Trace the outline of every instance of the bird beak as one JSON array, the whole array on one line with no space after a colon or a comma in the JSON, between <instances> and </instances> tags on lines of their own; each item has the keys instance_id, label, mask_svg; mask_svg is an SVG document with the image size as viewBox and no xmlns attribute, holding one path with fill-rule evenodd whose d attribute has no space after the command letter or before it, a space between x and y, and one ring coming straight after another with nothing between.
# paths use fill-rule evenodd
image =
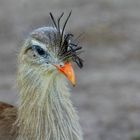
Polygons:
<instances>
[{"instance_id":1,"label":"bird beak","mask_svg":"<svg viewBox=\"0 0 140 140\"><path fill-rule=\"evenodd\" d=\"M63 73L72 84L74 87L76 85L75 74L71 63L65 63L64 66L57 65L53 65L62 73Z\"/></svg>"}]
</instances>

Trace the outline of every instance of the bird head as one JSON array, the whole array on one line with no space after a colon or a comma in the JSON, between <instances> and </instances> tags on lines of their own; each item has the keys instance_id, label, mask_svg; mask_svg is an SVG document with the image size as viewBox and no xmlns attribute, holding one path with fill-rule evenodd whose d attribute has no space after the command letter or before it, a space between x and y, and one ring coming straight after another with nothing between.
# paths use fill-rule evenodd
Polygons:
<instances>
[{"instance_id":1,"label":"bird head","mask_svg":"<svg viewBox=\"0 0 140 140\"><path fill-rule=\"evenodd\" d=\"M39 73L41 70L41 74L45 76L45 73L49 74L54 73L58 75L60 74L63 75L74 85L76 84L75 75L72 65L72 62L76 62L79 67L82 68L83 64L83 60L77 55L79 55L82 48L82 47L75 43L74 40L74 35L70 33L65 34L65 27L69 18L71 14L71 11L70 13L65 21L62 30L60 27L60 19L62 18L63 14L63 12L56 22L54 16L50 13L51 18L53 23L53 27L42 27L35 30L31 33L25 42L21 50L20 56L20 64L24 67L28 67L28 71L29 69L31 70L26 73L31 73L35 71Z\"/></svg>"}]
</instances>

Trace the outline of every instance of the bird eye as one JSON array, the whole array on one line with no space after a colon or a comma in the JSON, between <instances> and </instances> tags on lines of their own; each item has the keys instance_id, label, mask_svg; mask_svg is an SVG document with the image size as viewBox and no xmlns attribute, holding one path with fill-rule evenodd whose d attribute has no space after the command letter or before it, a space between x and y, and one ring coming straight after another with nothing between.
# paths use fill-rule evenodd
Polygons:
<instances>
[{"instance_id":1,"label":"bird eye","mask_svg":"<svg viewBox=\"0 0 140 140\"><path fill-rule=\"evenodd\" d=\"M37 53L42 56L45 55L45 52L41 47L37 46L36 49Z\"/></svg>"},{"instance_id":2,"label":"bird eye","mask_svg":"<svg viewBox=\"0 0 140 140\"><path fill-rule=\"evenodd\" d=\"M44 50L39 46L35 45L31 46L34 48L32 49L36 49L35 50L40 56L44 56L46 54Z\"/></svg>"}]
</instances>

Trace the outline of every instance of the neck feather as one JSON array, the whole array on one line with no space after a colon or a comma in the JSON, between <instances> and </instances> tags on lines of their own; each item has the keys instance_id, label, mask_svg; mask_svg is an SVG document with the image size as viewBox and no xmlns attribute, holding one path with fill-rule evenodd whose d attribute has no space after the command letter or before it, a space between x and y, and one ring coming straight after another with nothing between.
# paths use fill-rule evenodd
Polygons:
<instances>
[{"instance_id":1,"label":"neck feather","mask_svg":"<svg viewBox=\"0 0 140 140\"><path fill-rule=\"evenodd\" d=\"M59 74L59 75L55 73L48 73L44 75L38 73L34 73L30 74L30 79L27 75L27 72L25 75L20 73L20 77L18 78L18 82L20 90L20 100L18 112L18 117L16 123L16 124L19 129L17 140L82 140L81 127L80 129L79 123L79 119L70 99L70 94L63 76Z\"/></svg>"}]
</instances>

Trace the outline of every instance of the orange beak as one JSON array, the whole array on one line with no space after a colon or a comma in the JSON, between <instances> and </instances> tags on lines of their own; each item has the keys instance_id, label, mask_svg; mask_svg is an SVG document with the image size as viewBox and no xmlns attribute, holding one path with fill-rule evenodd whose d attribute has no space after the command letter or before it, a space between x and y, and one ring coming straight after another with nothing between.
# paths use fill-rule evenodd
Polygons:
<instances>
[{"instance_id":1,"label":"orange beak","mask_svg":"<svg viewBox=\"0 0 140 140\"><path fill-rule=\"evenodd\" d=\"M71 63L65 63L64 66L53 65L56 66L61 73L63 73L72 84L74 87L76 85L75 74Z\"/></svg>"}]
</instances>

